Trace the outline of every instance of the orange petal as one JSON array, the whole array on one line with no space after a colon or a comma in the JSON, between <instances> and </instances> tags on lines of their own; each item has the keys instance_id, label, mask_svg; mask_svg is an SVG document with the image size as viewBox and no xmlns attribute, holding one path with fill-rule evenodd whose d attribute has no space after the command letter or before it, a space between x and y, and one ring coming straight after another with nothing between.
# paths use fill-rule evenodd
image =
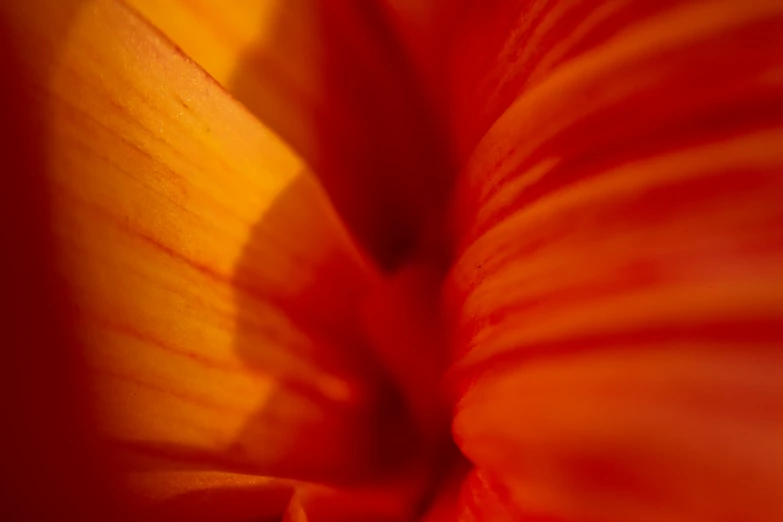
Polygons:
<instances>
[{"instance_id":1,"label":"orange petal","mask_svg":"<svg viewBox=\"0 0 783 522\"><path fill-rule=\"evenodd\" d=\"M276 136L255 121L204 74L126 8L110 0L64 1L6 2L0 10L21 64L22 114L29 125L32 148L21 151L49 193L56 269L64 276L76 333L84 351L96 416L114 457L173 469L208 469L340 481L375 471L382 460L395 458L388 447L375 447L379 430L394 440L396 432L379 423L399 424L390 409L383 381L365 352L364 341L356 330L357 307L374 275L367 269L319 187L300 160Z\"/></svg>"},{"instance_id":2,"label":"orange petal","mask_svg":"<svg viewBox=\"0 0 783 522\"><path fill-rule=\"evenodd\" d=\"M285 140L313 167L350 230L385 268L396 266L417 247L435 250L440 246L419 245L421 229L439 213L446 201L452 173L442 120L433 104L433 93L426 87L408 50L412 47L433 47L414 34L409 47L402 43L396 21L404 19L405 6L353 0L346 2L325 2L314 0L229 0L218 4L205 0L131 0L133 4ZM419 25L433 15L421 11ZM432 58L422 59L432 65Z\"/></svg>"},{"instance_id":3,"label":"orange petal","mask_svg":"<svg viewBox=\"0 0 783 522\"><path fill-rule=\"evenodd\" d=\"M714 1L658 3L654 9L644 2L498 3L464 43L466 53L462 98L465 166L458 181L454 210L460 255L450 277L445 305L452 317L456 362L453 374L461 398L454 423L455 436L466 455L507 490L511 505L521 513L566 520L637 521L778 520L783 512L780 491L782 463L778 441L783 437L783 359L783 176L783 6L779 1ZM481 71L474 83L468 70Z\"/></svg>"}]
</instances>

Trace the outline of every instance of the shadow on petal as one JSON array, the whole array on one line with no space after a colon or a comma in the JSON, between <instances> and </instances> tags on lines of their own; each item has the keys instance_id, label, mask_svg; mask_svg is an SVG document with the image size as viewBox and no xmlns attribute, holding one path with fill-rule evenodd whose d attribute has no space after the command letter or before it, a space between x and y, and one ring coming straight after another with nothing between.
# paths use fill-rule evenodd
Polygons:
<instances>
[{"instance_id":1,"label":"shadow on petal","mask_svg":"<svg viewBox=\"0 0 783 522\"><path fill-rule=\"evenodd\" d=\"M271 475L335 484L378 479L405 466L417 443L409 413L397 388L375 358L360 328L358 308L365 298L373 277L352 245L319 186L309 173L303 173L280 194L255 226L233 276L239 315L235 337L236 352L254 370L273 377L275 383L259 410L248 423L230 451L243 452L263 451ZM265 343L262 330L273 312L283 314L287 328L299 331L296 339L277 344Z\"/></svg>"}]
</instances>

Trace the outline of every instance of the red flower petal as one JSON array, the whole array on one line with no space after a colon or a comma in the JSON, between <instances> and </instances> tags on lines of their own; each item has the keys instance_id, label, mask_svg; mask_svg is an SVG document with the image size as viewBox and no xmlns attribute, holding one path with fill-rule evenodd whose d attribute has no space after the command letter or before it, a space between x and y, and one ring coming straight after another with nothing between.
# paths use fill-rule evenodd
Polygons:
<instances>
[{"instance_id":1,"label":"red flower petal","mask_svg":"<svg viewBox=\"0 0 783 522\"><path fill-rule=\"evenodd\" d=\"M453 375L461 393L453 428L460 447L478 467L496 479L517 513L551 516L555 519L628 522L656 520L778 520L783 514L781 498L783 413L783 233L783 6L779 1L713 1L695 2L501 2L480 10L468 27L463 60L456 65L462 151L467 160L458 182L455 212L460 255L451 275L446 305L453 320L456 362Z\"/></svg>"}]
</instances>

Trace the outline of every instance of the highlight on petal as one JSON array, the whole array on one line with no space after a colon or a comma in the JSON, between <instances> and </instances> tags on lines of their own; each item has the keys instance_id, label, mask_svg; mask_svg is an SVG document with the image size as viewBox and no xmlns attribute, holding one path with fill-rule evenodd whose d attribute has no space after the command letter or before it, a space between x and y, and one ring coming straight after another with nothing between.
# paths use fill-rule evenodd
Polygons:
<instances>
[{"instance_id":1,"label":"highlight on petal","mask_svg":"<svg viewBox=\"0 0 783 522\"><path fill-rule=\"evenodd\" d=\"M293 0L229 0L217 4L208 0L131 0L131 4L158 26L303 157L317 175L346 225L362 246L386 269L398 268L417 249L437 251L443 246L421 238L422 232L443 211L454 175L442 111L435 106L442 98L423 85L420 62L435 70L434 56L444 53L436 42L422 40L422 25L444 9L420 10L418 27L407 31L403 14L412 8L400 2ZM423 47L429 49L421 60L411 55Z\"/></svg>"},{"instance_id":2,"label":"highlight on petal","mask_svg":"<svg viewBox=\"0 0 783 522\"><path fill-rule=\"evenodd\" d=\"M82 344L99 428L118 464L134 472L222 471L341 482L354 480L398 457L393 451L405 424L389 412L394 399L356 332L357 307L375 277L351 242L322 191L298 157L225 94L221 88L124 6L109 0L43 1L3 3L0 13L12 36L23 70L20 76L31 99L24 108L30 119L41 123L45 162L42 189L49 192L54 233L54 261L67 284L78 340Z\"/></svg>"},{"instance_id":3,"label":"highlight on petal","mask_svg":"<svg viewBox=\"0 0 783 522\"><path fill-rule=\"evenodd\" d=\"M453 213L459 253L443 301L451 322L455 364L451 374L459 398L453 428L459 446L481 472L506 492L510 514L550 520L651 521L737 520L772 521L783 515L780 493L783 426L780 349L783 344L783 160L783 6L780 2L711 0L698 2L552 2L500 2L476 15L475 34L466 37L455 70L464 163L457 185Z\"/></svg>"},{"instance_id":4,"label":"highlight on petal","mask_svg":"<svg viewBox=\"0 0 783 522\"><path fill-rule=\"evenodd\" d=\"M192 471L141 471L128 473L124 485L138 506L139 519L164 522L175 520L184 520L202 522L223 522L227 521L279 519L281 513L285 512L293 494L296 484L276 479L218 472Z\"/></svg>"},{"instance_id":5,"label":"highlight on petal","mask_svg":"<svg viewBox=\"0 0 783 522\"><path fill-rule=\"evenodd\" d=\"M262 116L262 120L306 156L315 154L318 140L306 111L315 103L325 103L323 80L319 73L318 62L321 54L318 33L314 31L316 11L309 2L274 0L228 0L218 3L208 0L127 0L129 4L162 31L192 59L248 107ZM250 53L259 58L248 64ZM241 74L241 85L235 85L235 79Z\"/></svg>"}]
</instances>

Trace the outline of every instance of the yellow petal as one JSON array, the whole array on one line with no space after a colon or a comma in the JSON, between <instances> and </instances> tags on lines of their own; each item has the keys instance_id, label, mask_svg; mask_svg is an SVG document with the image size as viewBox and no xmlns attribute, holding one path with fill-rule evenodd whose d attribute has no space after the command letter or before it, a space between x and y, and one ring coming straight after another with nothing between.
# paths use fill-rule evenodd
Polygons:
<instances>
[{"instance_id":1,"label":"yellow petal","mask_svg":"<svg viewBox=\"0 0 783 522\"><path fill-rule=\"evenodd\" d=\"M217 3L207 0L128 0L129 4L161 30L190 57L249 107L263 115L263 121L274 128L299 150L314 155L316 144L315 128L305 112L316 102L322 102L323 80L319 72L318 34L312 30L317 12L308 1L260 0L229 0Z\"/></svg>"},{"instance_id":2,"label":"yellow petal","mask_svg":"<svg viewBox=\"0 0 783 522\"><path fill-rule=\"evenodd\" d=\"M419 70L435 71L434 67L419 65L406 50L425 45L429 57L417 61L431 65L437 52L432 42L419 44L422 23L433 16L427 8L417 15L420 21L410 38L399 35L395 21L412 8L403 4L392 7L373 1L324 2L313 0L229 0L217 3L206 0L134 0L130 3L173 39L179 46L294 148L313 168L351 231L385 268L397 265L417 247L424 224L434 219L447 198L452 173L441 120Z\"/></svg>"},{"instance_id":3,"label":"yellow petal","mask_svg":"<svg viewBox=\"0 0 783 522\"><path fill-rule=\"evenodd\" d=\"M149 461L173 469L214 469L331 480L354 476L376 465L382 449L375 446L372 405L376 383L382 382L364 356L363 340L355 332L356 306L373 278L319 187L297 156L226 95L221 88L125 7L111 0L77 1L4 2L0 12L12 35L23 69L19 76L32 100L23 108L39 132L37 157L50 193L56 266L66 279L77 332L88 365L97 419L112 451L122 451L133 462Z\"/></svg>"}]
</instances>

